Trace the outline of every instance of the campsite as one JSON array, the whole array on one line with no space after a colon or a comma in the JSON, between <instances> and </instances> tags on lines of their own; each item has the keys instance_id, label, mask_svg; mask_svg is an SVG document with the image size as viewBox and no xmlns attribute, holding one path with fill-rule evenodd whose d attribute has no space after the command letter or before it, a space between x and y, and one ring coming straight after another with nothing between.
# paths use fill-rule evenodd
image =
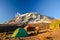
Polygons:
<instances>
[{"instance_id":1,"label":"campsite","mask_svg":"<svg viewBox=\"0 0 60 40\"><path fill-rule=\"evenodd\" d=\"M60 40L59 36L60 38L59 34L60 36L59 32L60 34L60 20L58 20L54 21L54 22L49 24L43 23L30 24L27 24L25 27L21 28L20 26L14 29L14 31L11 30L10 33L5 31L0 33L0 40ZM40 25L39 26L39 24L40 24ZM47 27L47 25L48 25L48 26Z\"/></svg>"}]
</instances>

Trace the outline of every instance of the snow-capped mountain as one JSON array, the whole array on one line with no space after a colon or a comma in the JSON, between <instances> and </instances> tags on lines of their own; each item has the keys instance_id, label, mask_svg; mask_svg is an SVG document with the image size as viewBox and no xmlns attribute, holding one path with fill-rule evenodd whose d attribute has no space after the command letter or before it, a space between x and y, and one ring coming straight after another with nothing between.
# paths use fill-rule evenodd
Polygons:
<instances>
[{"instance_id":1,"label":"snow-capped mountain","mask_svg":"<svg viewBox=\"0 0 60 40\"><path fill-rule=\"evenodd\" d=\"M42 23L42 22L46 23L50 23L51 21L51 20L55 19L53 18L39 14L35 12L29 12L31 13L27 13L23 14L17 13L15 17L11 20L6 23L7 24L15 24L28 23Z\"/></svg>"}]
</instances>

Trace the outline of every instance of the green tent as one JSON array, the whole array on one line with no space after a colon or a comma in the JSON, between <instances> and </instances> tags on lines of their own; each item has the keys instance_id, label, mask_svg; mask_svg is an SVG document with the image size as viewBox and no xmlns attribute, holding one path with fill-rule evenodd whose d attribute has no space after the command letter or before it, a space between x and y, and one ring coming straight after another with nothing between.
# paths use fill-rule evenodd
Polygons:
<instances>
[{"instance_id":1,"label":"green tent","mask_svg":"<svg viewBox=\"0 0 60 40\"><path fill-rule=\"evenodd\" d=\"M14 32L11 37L17 38L20 37L24 37L28 36L28 35L27 31L23 28L17 28Z\"/></svg>"}]
</instances>

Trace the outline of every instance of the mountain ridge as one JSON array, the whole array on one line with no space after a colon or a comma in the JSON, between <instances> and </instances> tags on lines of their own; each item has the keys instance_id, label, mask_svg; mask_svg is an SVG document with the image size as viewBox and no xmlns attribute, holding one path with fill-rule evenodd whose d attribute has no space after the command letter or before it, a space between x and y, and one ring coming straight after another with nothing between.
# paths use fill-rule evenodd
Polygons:
<instances>
[{"instance_id":1,"label":"mountain ridge","mask_svg":"<svg viewBox=\"0 0 60 40\"><path fill-rule=\"evenodd\" d=\"M47 21L46 23L50 23L48 21L53 20L54 20L54 18L40 14L39 14L35 12L29 12L31 13L27 13L23 14L17 13L17 15L11 20L5 23L8 24L16 24L27 23L31 23L31 22L35 23L38 22L36 23L40 22L40 23L44 21Z\"/></svg>"}]
</instances>

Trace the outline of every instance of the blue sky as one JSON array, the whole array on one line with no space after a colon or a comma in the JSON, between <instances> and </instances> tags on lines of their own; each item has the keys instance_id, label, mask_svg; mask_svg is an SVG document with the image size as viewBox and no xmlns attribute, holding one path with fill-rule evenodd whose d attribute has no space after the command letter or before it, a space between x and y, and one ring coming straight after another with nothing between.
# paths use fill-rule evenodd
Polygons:
<instances>
[{"instance_id":1,"label":"blue sky","mask_svg":"<svg viewBox=\"0 0 60 40\"><path fill-rule=\"evenodd\" d=\"M13 18L16 14L18 12L22 14L29 12L35 12L48 16L56 18L60 18L60 0L0 0L0 23L3 23Z\"/></svg>"}]
</instances>

